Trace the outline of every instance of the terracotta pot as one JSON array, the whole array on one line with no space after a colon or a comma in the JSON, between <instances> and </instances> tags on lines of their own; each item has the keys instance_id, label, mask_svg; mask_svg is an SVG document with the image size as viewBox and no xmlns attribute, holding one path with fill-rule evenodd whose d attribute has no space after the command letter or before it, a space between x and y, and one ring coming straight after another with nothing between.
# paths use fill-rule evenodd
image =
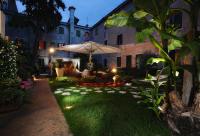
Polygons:
<instances>
[{"instance_id":1,"label":"terracotta pot","mask_svg":"<svg viewBox=\"0 0 200 136\"><path fill-rule=\"evenodd\" d=\"M64 68L55 68L57 77L63 77L64 75Z\"/></svg>"}]
</instances>

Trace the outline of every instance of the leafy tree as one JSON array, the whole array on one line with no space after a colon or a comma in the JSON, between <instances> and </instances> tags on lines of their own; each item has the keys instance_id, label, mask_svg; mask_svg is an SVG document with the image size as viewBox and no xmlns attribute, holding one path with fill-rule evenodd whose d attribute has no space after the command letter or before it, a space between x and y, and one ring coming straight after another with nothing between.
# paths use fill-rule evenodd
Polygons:
<instances>
[{"instance_id":1,"label":"leafy tree","mask_svg":"<svg viewBox=\"0 0 200 136\"><path fill-rule=\"evenodd\" d=\"M41 36L43 32L47 32L52 30L56 28L59 24L62 18L61 13L60 15L59 9L65 10L65 4L61 1L63 0L20 0L25 7L25 12L24 10L23 14L19 14L18 16L14 16L11 22L10 23L11 26L22 27L28 27L32 28L32 30L35 36L33 51L35 58L32 58L35 60L36 58L39 46L38 43L39 39Z\"/></svg>"},{"instance_id":2,"label":"leafy tree","mask_svg":"<svg viewBox=\"0 0 200 136\"><path fill-rule=\"evenodd\" d=\"M145 38L151 36L149 35L156 35L156 33L160 36L155 38L154 37L156 36L152 36L151 38L153 43L158 43L160 42L156 40L158 39L161 40L161 46L158 47L162 49L163 58L167 56L166 60L167 59L171 61L168 62L173 62L169 64L174 64L174 63L172 59L168 56L169 49L168 48L168 44L173 44L169 39L169 35L171 36L176 28L176 27L167 23L170 18L173 14L177 13L177 10L175 10L171 9L171 4L175 1L173 0L134 0L133 2L136 7L136 9L128 13L126 12L121 12L110 17L108 19L106 23L107 26L121 26L119 27L126 26L131 26L141 30L141 35L145 35L146 37ZM173 69L173 65L169 65L169 72L168 87L168 91L173 90L172 86L175 83L173 79L174 72Z\"/></svg>"}]
</instances>

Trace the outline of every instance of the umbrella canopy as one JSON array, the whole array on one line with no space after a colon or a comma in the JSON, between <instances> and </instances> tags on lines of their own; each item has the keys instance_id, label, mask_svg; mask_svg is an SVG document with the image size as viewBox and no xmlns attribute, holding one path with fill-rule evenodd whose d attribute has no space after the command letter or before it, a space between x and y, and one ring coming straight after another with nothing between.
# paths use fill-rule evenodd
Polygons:
<instances>
[{"instance_id":1,"label":"umbrella canopy","mask_svg":"<svg viewBox=\"0 0 200 136\"><path fill-rule=\"evenodd\" d=\"M110 46L106 46L95 42L89 41L90 42L86 42L81 44L68 45L57 48L57 50L61 50L66 51L79 53L88 54L107 54L116 53L120 53L120 49L115 47Z\"/></svg>"},{"instance_id":2,"label":"umbrella canopy","mask_svg":"<svg viewBox=\"0 0 200 136\"><path fill-rule=\"evenodd\" d=\"M78 53L89 54L89 58L88 62L89 61L87 65L88 69L91 70L93 69L93 65L94 65L92 61L92 55L95 54L107 54L116 53L120 53L120 49L115 47L110 46L106 46L101 44L90 41L88 42L87 42L80 44L68 45L57 48L57 50L67 51L72 52Z\"/></svg>"}]
</instances>

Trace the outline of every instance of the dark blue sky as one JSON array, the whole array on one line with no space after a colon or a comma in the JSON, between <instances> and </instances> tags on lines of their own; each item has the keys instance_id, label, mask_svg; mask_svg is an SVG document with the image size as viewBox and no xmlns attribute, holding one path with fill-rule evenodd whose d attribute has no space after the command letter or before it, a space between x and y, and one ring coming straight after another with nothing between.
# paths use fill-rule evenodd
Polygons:
<instances>
[{"instance_id":1,"label":"dark blue sky","mask_svg":"<svg viewBox=\"0 0 200 136\"><path fill-rule=\"evenodd\" d=\"M65 11L61 11L62 15L63 16L62 21L65 22L68 20L69 16L68 8L69 6L73 6L77 8L76 9L75 16L79 18L80 19L79 24L82 25L86 25L87 23L91 26L94 24L111 11L115 8L120 4L126 0L62 0L65 2L67 9L66 7ZM20 2L17 2L18 9L19 11L23 11L24 9Z\"/></svg>"}]
</instances>

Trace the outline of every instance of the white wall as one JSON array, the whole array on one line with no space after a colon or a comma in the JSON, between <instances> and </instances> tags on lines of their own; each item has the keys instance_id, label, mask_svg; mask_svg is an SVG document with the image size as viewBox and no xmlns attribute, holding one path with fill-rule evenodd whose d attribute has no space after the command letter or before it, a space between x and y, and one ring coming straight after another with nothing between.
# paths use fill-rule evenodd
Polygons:
<instances>
[{"instance_id":1,"label":"white wall","mask_svg":"<svg viewBox=\"0 0 200 136\"><path fill-rule=\"evenodd\" d=\"M104 44L104 41L107 40L108 45L116 46L117 42L117 36L121 34L123 35L123 44L128 44L135 43L135 35L136 31L135 28L127 27L120 27L105 28L104 24L106 20L105 20L99 24L92 29L92 35L93 41ZM129 12L133 10L134 9L134 5L132 3L127 5L120 11L124 11ZM98 35L95 34L96 29L98 29Z\"/></svg>"},{"instance_id":2,"label":"white wall","mask_svg":"<svg viewBox=\"0 0 200 136\"><path fill-rule=\"evenodd\" d=\"M3 37L5 36L5 13L4 15L3 11L0 10L0 32Z\"/></svg>"}]
</instances>

